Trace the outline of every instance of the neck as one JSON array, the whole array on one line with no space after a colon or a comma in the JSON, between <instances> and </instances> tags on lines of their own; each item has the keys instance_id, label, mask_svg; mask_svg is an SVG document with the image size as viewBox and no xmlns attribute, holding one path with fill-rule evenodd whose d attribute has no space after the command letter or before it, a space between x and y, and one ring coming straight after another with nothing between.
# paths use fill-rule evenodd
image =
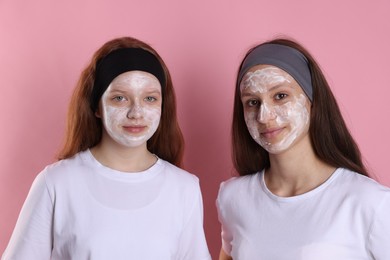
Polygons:
<instances>
[{"instance_id":1,"label":"neck","mask_svg":"<svg viewBox=\"0 0 390 260\"><path fill-rule=\"evenodd\" d=\"M323 162L316 156L308 139L299 145L280 154L270 154L270 168L266 170L265 179L268 189L276 195L284 197L296 196L307 192L317 187L326 181L332 174L335 170L335 168Z\"/></svg>"},{"instance_id":2,"label":"neck","mask_svg":"<svg viewBox=\"0 0 390 260\"><path fill-rule=\"evenodd\" d=\"M147 149L146 144L136 147L126 147L115 144L102 140L97 146L91 148L91 152L96 159L103 165L118 171L127 172L138 172L143 171L149 168L157 161L157 157L151 153Z\"/></svg>"}]
</instances>

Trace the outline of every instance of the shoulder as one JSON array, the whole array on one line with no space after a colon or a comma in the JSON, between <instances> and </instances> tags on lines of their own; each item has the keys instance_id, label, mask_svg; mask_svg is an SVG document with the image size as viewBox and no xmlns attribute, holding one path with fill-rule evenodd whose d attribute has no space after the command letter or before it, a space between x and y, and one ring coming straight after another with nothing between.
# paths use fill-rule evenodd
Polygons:
<instances>
[{"instance_id":1,"label":"shoulder","mask_svg":"<svg viewBox=\"0 0 390 260\"><path fill-rule=\"evenodd\" d=\"M222 182L220 185L219 193L222 194L227 194L241 192L239 191L244 191L249 188L249 187L254 185L258 185L262 173L258 173L254 174L244 176L234 177Z\"/></svg>"},{"instance_id":2,"label":"shoulder","mask_svg":"<svg viewBox=\"0 0 390 260\"><path fill-rule=\"evenodd\" d=\"M166 161L160 159L159 163L163 165L162 172L164 180L161 184L161 186L167 199L173 206L176 202L178 206L179 205L183 205L184 212L192 212L192 210L200 201L202 196L199 182L199 178L193 174L174 165Z\"/></svg>"},{"instance_id":3,"label":"shoulder","mask_svg":"<svg viewBox=\"0 0 390 260\"><path fill-rule=\"evenodd\" d=\"M245 176L233 177L221 183L220 186L217 199L217 203L222 205L227 204L232 204L234 201L244 199L251 195L252 192L259 189L260 185L260 178L263 173L257 173L255 174L247 175Z\"/></svg>"},{"instance_id":4,"label":"shoulder","mask_svg":"<svg viewBox=\"0 0 390 260\"><path fill-rule=\"evenodd\" d=\"M193 174L170 163L164 160L160 159L160 163L163 165L164 183L164 188L169 189L169 193L176 194L184 199L190 197L196 198L196 197L200 196L201 192L199 178Z\"/></svg>"},{"instance_id":5,"label":"shoulder","mask_svg":"<svg viewBox=\"0 0 390 260\"><path fill-rule=\"evenodd\" d=\"M160 163L164 166L164 170L166 175L170 180L170 181L177 182L184 185L198 185L199 181L199 178L195 175L170 163L169 162L162 159L159 159Z\"/></svg>"},{"instance_id":6,"label":"shoulder","mask_svg":"<svg viewBox=\"0 0 390 260\"><path fill-rule=\"evenodd\" d=\"M339 177L337 181L339 185L343 185L349 193L355 193L359 196L379 198L386 194L390 193L390 188L387 187L379 183L375 180L371 178L352 171L347 169L339 169Z\"/></svg>"},{"instance_id":7,"label":"shoulder","mask_svg":"<svg viewBox=\"0 0 390 260\"><path fill-rule=\"evenodd\" d=\"M66 183L70 181L77 181L77 177L81 171L85 171L87 168L84 156L85 152L81 152L70 158L61 160L49 165L45 167L41 174L45 176L45 179L48 185L55 185L63 183Z\"/></svg>"},{"instance_id":8,"label":"shoulder","mask_svg":"<svg viewBox=\"0 0 390 260\"><path fill-rule=\"evenodd\" d=\"M338 173L339 175L334 185L335 191L339 193L341 192L345 199L354 202L356 206L360 205L360 207L369 209L374 210L379 205L386 199L390 198L390 188L387 187L379 183L375 180L371 178L352 171L347 169L338 169Z\"/></svg>"}]
</instances>

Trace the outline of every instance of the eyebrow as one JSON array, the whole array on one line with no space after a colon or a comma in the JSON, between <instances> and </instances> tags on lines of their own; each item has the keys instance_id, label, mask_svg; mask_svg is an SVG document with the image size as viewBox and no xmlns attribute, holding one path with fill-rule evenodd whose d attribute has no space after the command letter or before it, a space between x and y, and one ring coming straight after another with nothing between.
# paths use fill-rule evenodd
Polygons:
<instances>
[{"instance_id":1,"label":"eyebrow","mask_svg":"<svg viewBox=\"0 0 390 260\"><path fill-rule=\"evenodd\" d=\"M280 88L285 87L285 86L281 84L278 84L272 87L268 90L267 91L267 92L271 91L275 91L273 90ZM245 89L243 93L242 91L241 97L252 96L253 94L253 92L246 92Z\"/></svg>"},{"instance_id":2,"label":"eyebrow","mask_svg":"<svg viewBox=\"0 0 390 260\"><path fill-rule=\"evenodd\" d=\"M159 90L153 90L149 91L145 91L145 93L150 94L157 94L161 95L163 93Z\"/></svg>"},{"instance_id":3,"label":"eyebrow","mask_svg":"<svg viewBox=\"0 0 390 260\"><path fill-rule=\"evenodd\" d=\"M247 97L254 96L252 95L254 94L245 92L241 94L241 97Z\"/></svg>"}]
</instances>

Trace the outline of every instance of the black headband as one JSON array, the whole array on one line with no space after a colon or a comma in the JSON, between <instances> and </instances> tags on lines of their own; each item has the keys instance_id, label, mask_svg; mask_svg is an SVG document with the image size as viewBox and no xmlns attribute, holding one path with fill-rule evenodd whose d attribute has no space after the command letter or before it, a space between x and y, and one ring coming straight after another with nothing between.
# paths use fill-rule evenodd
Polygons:
<instances>
[{"instance_id":1,"label":"black headband","mask_svg":"<svg viewBox=\"0 0 390 260\"><path fill-rule=\"evenodd\" d=\"M302 53L295 49L284 45L276 44L264 44L255 48L248 54L243 63L239 72L238 79L238 83L239 85L243 77L250 68L254 66L262 64L271 65L275 66L285 71L293 77L301 87L312 102L313 94L313 89L311 81L311 75L307 59Z\"/></svg>"},{"instance_id":2,"label":"black headband","mask_svg":"<svg viewBox=\"0 0 390 260\"><path fill-rule=\"evenodd\" d=\"M91 96L91 107L93 111L96 111L100 99L112 81L114 79L119 75L125 72L137 70L150 73L156 77L160 81L162 92L165 87L166 80L164 70L158 59L151 53L141 48L121 48L113 51L97 62L95 76L95 80Z\"/></svg>"}]
</instances>

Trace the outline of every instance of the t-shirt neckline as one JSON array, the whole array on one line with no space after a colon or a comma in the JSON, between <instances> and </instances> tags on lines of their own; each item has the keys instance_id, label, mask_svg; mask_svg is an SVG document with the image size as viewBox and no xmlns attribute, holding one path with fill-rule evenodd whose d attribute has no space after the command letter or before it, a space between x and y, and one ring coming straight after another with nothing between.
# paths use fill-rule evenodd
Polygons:
<instances>
[{"instance_id":1,"label":"t-shirt neckline","mask_svg":"<svg viewBox=\"0 0 390 260\"><path fill-rule=\"evenodd\" d=\"M80 156L90 165L97 170L96 172L101 175L105 177L113 180L129 182L140 182L147 181L153 178L160 172L163 166L163 162L160 158L156 156L157 160L152 166L147 169L143 171L137 172L124 172L110 168L100 163L93 155L89 148L85 151L80 153Z\"/></svg>"},{"instance_id":2,"label":"t-shirt neckline","mask_svg":"<svg viewBox=\"0 0 390 260\"><path fill-rule=\"evenodd\" d=\"M325 189L339 176L342 169L343 168L337 168L327 180L315 188L309 191L299 195L287 197L283 197L276 195L270 191L266 185L264 177L264 174L265 170L264 170L259 173L258 174L261 187L263 190L267 195L267 196L276 201L281 202L293 202L312 197L321 192Z\"/></svg>"}]
</instances>

